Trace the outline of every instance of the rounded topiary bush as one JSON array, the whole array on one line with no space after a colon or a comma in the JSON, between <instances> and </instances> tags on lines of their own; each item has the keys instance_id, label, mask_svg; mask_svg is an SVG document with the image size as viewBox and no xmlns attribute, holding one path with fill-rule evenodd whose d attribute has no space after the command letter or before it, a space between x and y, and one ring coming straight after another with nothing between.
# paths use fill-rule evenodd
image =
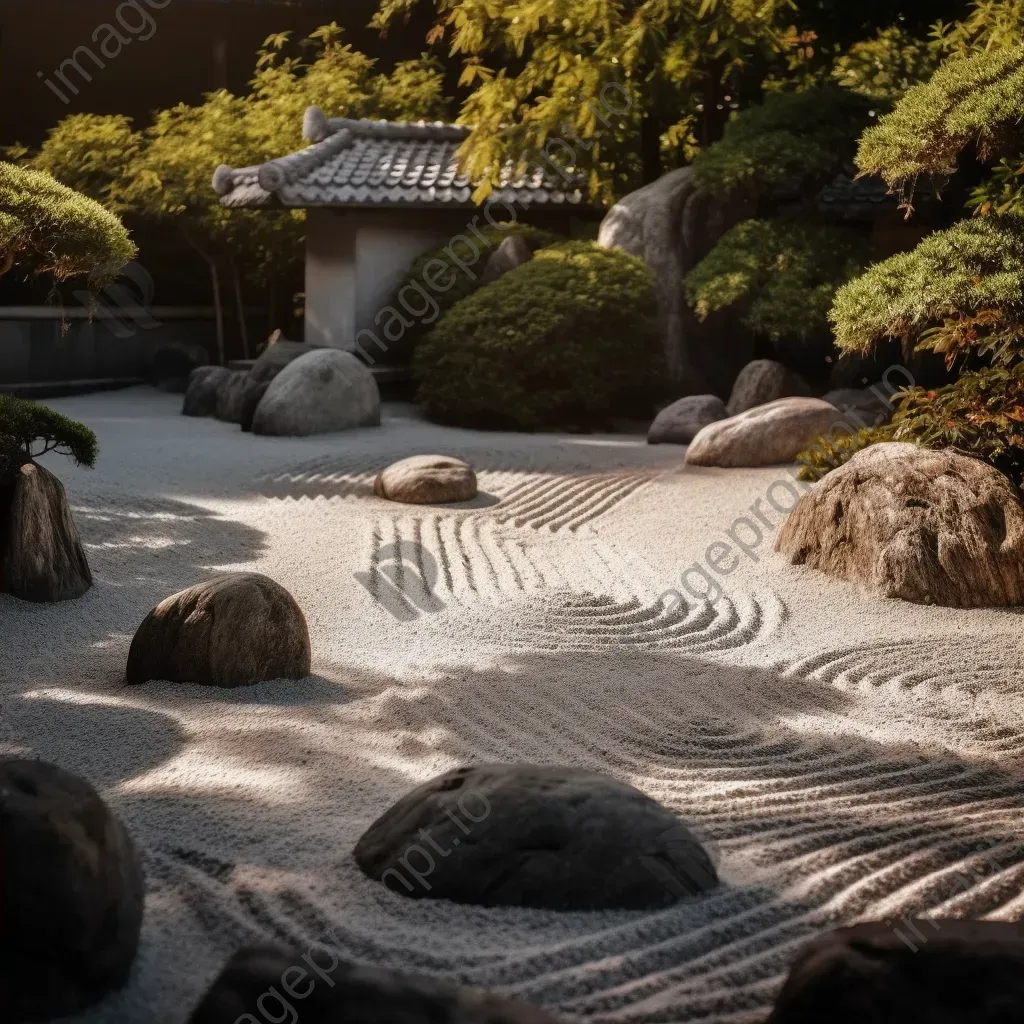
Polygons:
<instances>
[{"instance_id":1,"label":"rounded topiary bush","mask_svg":"<svg viewBox=\"0 0 1024 1024\"><path fill-rule=\"evenodd\" d=\"M622 251L602 248L590 242L571 242L538 251L534 259L457 303L417 348L412 365L422 401L430 418L450 424L497 429L583 429L603 426L612 418L640 411L646 389L657 368L660 344L653 278L643 261Z\"/></svg>"},{"instance_id":2,"label":"rounded topiary bush","mask_svg":"<svg viewBox=\"0 0 1024 1024\"><path fill-rule=\"evenodd\" d=\"M387 356L388 363L407 362L415 348L442 316L457 303L483 287L482 276L488 260L506 238L521 235L534 252L565 240L562 236L518 222L501 222L496 225L466 231L446 244L423 253L409 268L395 292L390 304L393 308L408 312L409 307L401 301L410 288L418 293L422 288L437 305L437 313L431 304L428 315L411 316L412 324L398 341L391 343ZM411 300L419 307L423 305L423 297L418 295Z\"/></svg>"}]
</instances>

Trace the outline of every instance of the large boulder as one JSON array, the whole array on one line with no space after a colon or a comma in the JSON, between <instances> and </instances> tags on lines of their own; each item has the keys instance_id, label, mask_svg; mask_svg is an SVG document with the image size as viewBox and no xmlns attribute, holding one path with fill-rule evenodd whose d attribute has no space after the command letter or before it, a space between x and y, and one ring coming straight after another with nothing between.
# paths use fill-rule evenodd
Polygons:
<instances>
[{"instance_id":1,"label":"large boulder","mask_svg":"<svg viewBox=\"0 0 1024 1024\"><path fill-rule=\"evenodd\" d=\"M203 366L195 369L190 374L183 403L182 415L196 417L216 416L217 412L220 387L231 377L231 371L222 366Z\"/></svg>"},{"instance_id":2,"label":"large boulder","mask_svg":"<svg viewBox=\"0 0 1024 1024\"><path fill-rule=\"evenodd\" d=\"M374 482L374 491L378 496L392 501L415 504L432 504L468 501L477 496L477 483L475 473L469 465L459 459L437 455L420 455L410 457L393 464L379 474Z\"/></svg>"},{"instance_id":3,"label":"large boulder","mask_svg":"<svg viewBox=\"0 0 1024 1024\"><path fill-rule=\"evenodd\" d=\"M659 309L663 320L667 374L677 393L727 395L739 371L754 355L753 337L733 310L723 309L700 322L686 300L682 280L710 251L723 233L735 224L752 214L752 209L742 198L730 197L729 202L718 201L695 186L692 167L674 171L618 201L601 224L598 244L610 248L620 248L642 258L655 276Z\"/></svg>"},{"instance_id":4,"label":"large boulder","mask_svg":"<svg viewBox=\"0 0 1024 1024\"><path fill-rule=\"evenodd\" d=\"M1010 606L1024 604L1024 510L1010 481L987 463L948 451L930 451L910 444L884 443L870 446L827 475L818 487L803 496L780 530L775 546L788 560L864 586L882 596L955 607Z\"/></svg>"},{"instance_id":5,"label":"large boulder","mask_svg":"<svg viewBox=\"0 0 1024 1024\"><path fill-rule=\"evenodd\" d=\"M358 841L353 854L362 871L403 896L445 899L464 904L544 908L554 910L655 909L716 886L716 869L701 844L672 813L632 786L601 774L575 768L514 764L487 764L453 770L416 787L381 816Z\"/></svg>"},{"instance_id":6,"label":"large boulder","mask_svg":"<svg viewBox=\"0 0 1024 1024\"><path fill-rule=\"evenodd\" d=\"M0 760L0 947L0 1001L4 1021L43 1021L78 1013L124 985L136 955L143 913L144 885L139 859L128 833L88 782L44 761Z\"/></svg>"},{"instance_id":7,"label":"large boulder","mask_svg":"<svg viewBox=\"0 0 1024 1024\"><path fill-rule=\"evenodd\" d=\"M203 346L196 344L177 343L161 346L154 354L149 370L149 380L161 390L169 393L186 394L192 373L197 368L209 365L209 353Z\"/></svg>"},{"instance_id":8,"label":"large boulder","mask_svg":"<svg viewBox=\"0 0 1024 1024\"><path fill-rule=\"evenodd\" d=\"M753 467L791 462L816 438L831 431L839 423L841 428L841 416L834 407L819 399L794 397L781 399L709 425L699 432L688 449L685 458L686 463L701 466L732 467Z\"/></svg>"},{"instance_id":9,"label":"large boulder","mask_svg":"<svg viewBox=\"0 0 1024 1024\"><path fill-rule=\"evenodd\" d=\"M781 398L811 395L810 388L804 380L777 361L766 359L751 361L742 369L735 382L726 408L728 416L733 416Z\"/></svg>"},{"instance_id":10,"label":"large boulder","mask_svg":"<svg viewBox=\"0 0 1024 1024\"><path fill-rule=\"evenodd\" d=\"M894 404L884 398L884 392L870 389L842 388L830 391L823 396L823 400L835 406L856 429L861 429L878 426L888 422L892 416Z\"/></svg>"},{"instance_id":11,"label":"large boulder","mask_svg":"<svg viewBox=\"0 0 1024 1024\"><path fill-rule=\"evenodd\" d=\"M1007 1024L1024 1020L1024 928L1012 922L906 918L892 922L872 922L831 931L811 942L796 960L767 1024L946 1024Z\"/></svg>"},{"instance_id":12,"label":"large boulder","mask_svg":"<svg viewBox=\"0 0 1024 1024\"><path fill-rule=\"evenodd\" d=\"M12 483L0 489L0 590L22 599L37 602L57 602L81 597L92 586L92 575L64 489L59 479L43 467L29 461L16 472Z\"/></svg>"},{"instance_id":13,"label":"large boulder","mask_svg":"<svg viewBox=\"0 0 1024 1024\"><path fill-rule=\"evenodd\" d=\"M318 346L280 339L274 341L261 353L248 373L241 400L240 423L242 431L251 431L255 413L270 384L283 368L294 360L315 350Z\"/></svg>"},{"instance_id":14,"label":"large boulder","mask_svg":"<svg viewBox=\"0 0 1024 1024\"><path fill-rule=\"evenodd\" d=\"M311 674L311 651L307 624L302 611L286 589L267 577L256 573L227 573L167 598L150 612L137 631L130 647L126 675L128 684L140 684L154 679L229 687L244 686L267 680L283 678L298 679Z\"/></svg>"},{"instance_id":15,"label":"large boulder","mask_svg":"<svg viewBox=\"0 0 1024 1024\"><path fill-rule=\"evenodd\" d=\"M259 404L253 419L253 433L277 436L302 436L380 424L380 395L374 376L361 361L350 353L334 349L320 349L301 356L288 364L273 380Z\"/></svg>"},{"instance_id":16,"label":"large boulder","mask_svg":"<svg viewBox=\"0 0 1024 1024\"><path fill-rule=\"evenodd\" d=\"M492 283L509 272L528 262L533 259L533 251L525 237L520 234L514 234L505 238L494 252L489 256L481 276L481 284L487 284Z\"/></svg>"},{"instance_id":17,"label":"large boulder","mask_svg":"<svg viewBox=\"0 0 1024 1024\"><path fill-rule=\"evenodd\" d=\"M218 386L217 397L216 417L224 422L237 424L241 422L244 391L248 375L248 370L230 371L228 376L222 379Z\"/></svg>"},{"instance_id":18,"label":"large boulder","mask_svg":"<svg viewBox=\"0 0 1024 1024\"><path fill-rule=\"evenodd\" d=\"M724 404L721 399L713 395L697 395L682 398L659 412L649 429L647 439L649 444L667 443L688 445L705 426L726 418L727 412Z\"/></svg>"},{"instance_id":19,"label":"large boulder","mask_svg":"<svg viewBox=\"0 0 1024 1024\"><path fill-rule=\"evenodd\" d=\"M189 1024L240 1024L260 1013L259 1020L284 1020L288 1009L301 999L297 1024L530 1024L554 1024L554 1018L535 1006L468 989L462 989L425 978L410 977L396 971L346 963L329 947L316 945L302 953L277 946L257 946L240 949L228 963L189 1020Z\"/></svg>"}]
</instances>

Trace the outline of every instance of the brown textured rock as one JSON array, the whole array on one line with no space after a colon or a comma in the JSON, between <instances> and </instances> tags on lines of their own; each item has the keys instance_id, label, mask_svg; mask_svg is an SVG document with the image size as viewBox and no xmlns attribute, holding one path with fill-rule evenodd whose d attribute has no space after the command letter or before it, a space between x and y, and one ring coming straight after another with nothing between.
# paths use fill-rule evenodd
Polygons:
<instances>
[{"instance_id":1,"label":"brown textured rock","mask_svg":"<svg viewBox=\"0 0 1024 1024\"><path fill-rule=\"evenodd\" d=\"M63 487L59 479L43 467L30 462L20 467L6 501L0 496L0 505L7 504L6 511L0 506L0 589L21 599L39 602L55 602L79 598L92 586L92 576Z\"/></svg>"},{"instance_id":2,"label":"brown textured rock","mask_svg":"<svg viewBox=\"0 0 1024 1024\"><path fill-rule=\"evenodd\" d=\"M983 921L904 918L893 922L871 922L829 932L812 942L796 960L767 1024L975 1024L1010 1024L1024 1019L1024 929L1017 923Z\"/></svg>"},{"instance_id":3,"label":"brown textured rock","mask_svg":"<svg viewBox=\"0 0 1024 1024\"><path fill-rule=\"evenodd\" d=\"M217 393L216 417L225 422L237 424L241 422L245 386L248 378L248 371L233 371L219 382Z\"/></svg>"},{"instance_id":4,"label":"brown textured rock","mask_svg":"<svg viewBox=\"0 0 1024 1024\"><path fill-rule=\"evenodd\" d=\"M310 674L311 653L308 629L303 613L289 593L272 579L256 573L228 573L169 597L150 612L135 634L130 650L126 674L129 685L156 679L234 687L280 678L302 678Z\"/></svg>"},{"instance_id":5,"label":"brown textured rock","mask_svg":"<svg viewBox=\"0 0 1024 1024\"><path fill-rule=\"evenodd\" d=\"M231 371L222 366L202 366L192 371L189 378L182 409L182 415L194 417L208 417L217 415L218 397L220 388L231 375Z\"/></svg>"},{"instance_id":6,"label":"brown textured rock","mask_svg":"<svg viewBox=\"0 0 1024 1024\"><path fill-rule=\"evenodd\" d=\"M437 455L420 455L404 459L390 466L378 475L374 484L374 491L378 496L397 502L417 504L429 504L458 502L473 499L477 494L477 483L475 473L469 465L455 458Z\"/></svg>"},{"instance_id":7,"label":"brown textured rock","mask_svg":"<svg viewBox=\"0 0 1024 1024\"><path fill-rule=\"evenodd\" d=\"M721 399L713 395L700 395L681 398L666 408L660 411L649 429L647 439L649 444L669 443L676 444L689 444L700 431L709 424L726 418L727 414L725 406Z\"/></svg>"},{"instance_id":8,"label":"brown textured rock","mask_svg":"<svg viewBox=\"0 0 1024 1024\"><path fill-rule=\"evenodd\" d=\"M728 415L733 416L784 397L810 396L810 388L803 379L780 363L769 359L751 361L741 370L734 384L726 409Z\"/></svg>"},{"instance_id":9,"label":"brown textured rock","mask_svg":"<svg viewBox=\"0 0 1024 1024\"><path fill-rule=\"evenodd\" d=\"M738 415L711 424L700 431L687 450L685 461L689 464L720 467L752 467L790 462L815 438L828 432L843 420L837 409L820 399L795 397L785 398L756 407Z\"/></svg>"},{"instance_id":10,"label":"brown textured rock","mask_svg":"<svg viewBox=\"0 0 1024 1024\"><path fill-rule=\"evenodd\" d=\"M7 1022L42 1021L77 1013L126 983L137 949L143 913L144 886L139 860L128 833L88 782L45 762L0 759L0 949L0 1017Z\"/></svg>"},{"instance_id":11,"label":"brown textured rock","mask_svg":"<svg viewBox=\"0 0 1024 1024\"><path fill-rule=\"evenodd\" d=\"M192 1016L188 1024L241 1024L255 1011L264 1013L260 1020L278 1016L286 1008L281 1001L301 1010L296 1024L521 1024L554 1024L555 1019L536 1006L450 985L430 979L411 977L392 970L360 966L341 961L335 951L318 945L301 952L274 946L244 947L230 960ZM286 997L290 989L303 993L301 1004Z\"/></svg>"},{"instance_id":12,"label":"brown textured rock","mask_svg":"<svg viewBox=\"0 0 1024 1024\"><path fill-rule=\"evenodd\" d=\"M882 596L955 607L1003 606L1024 604L1024 510L1010 481L987 463L946 451L930 451L908 444L889 443L870 446L827 475L817 488L803 496L778 533L776 549L792 561L862 585Z\"/></svg>"},{"instance_id":13,"label":"brown textured rock","mask_svg":"<svg viewBox=\"0 0 1024 1024\"><path fill-rule=\"evenodd\" d=\"M452 770L411 790L370 826L354 848L354 858L366 875L407 897L445 899L464 904L544 908L555 910L652 909L667 906L718 885L716 868L700 842L673 813L630 785L605 775L579 768L526 764L484 764Z\"/></svg>"}]
</instances>

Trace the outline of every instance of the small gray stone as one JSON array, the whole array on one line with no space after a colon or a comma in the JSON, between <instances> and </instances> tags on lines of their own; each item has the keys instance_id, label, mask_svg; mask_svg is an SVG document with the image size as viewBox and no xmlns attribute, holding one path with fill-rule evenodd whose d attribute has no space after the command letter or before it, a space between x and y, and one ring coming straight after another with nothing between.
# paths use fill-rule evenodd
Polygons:
<instances>
[{"instance_id":1,"label":"small gray stone","mask_svg":"<svg viewBox=\"0 0 1024 1024\"><path fill-rule=\"evenodd\" d=\"M242 430L246 432L251 431L255 413L270 384L285 366L301 356L316 350L318 346L281 339L274 341L261 353L248 373L242 396L239 422Z\"/></svg>"},{"instance_id":2,"label":"small gray stone","mask_svg":"<svg viewBox=\"0 0 1024 1024\"><path fill-rule=\"evenodd\" d=\"M699 431L709 424L725 418L727 414L725 406L721 399L713 395L700 395L681 398L660 412L653 422L649 430L647 439L649 444L668 443L686 445L690 443Z\"/></svg>"},{"instance_id":3,"label":"small gray stone","mask_svg":"<svg viewBox=\"0 0 1024 1024\"><path fill-rule=\"evenodd\" d=\"M443 899L465 904L543 908L555 910L656 909L716 886L716 869L702 846L676 816L637 789L610 777L581 769L523 764L487 764L453 770L412 790L369 827L355 847L354 856L363 872L403 896Z\"/></svg>"},{"instance_id":4,"label":"small gray stone","mask_svg":"<svg viewBox=\"0 0 1024 1024\"><path fill-rule=\"evenodd\" d=\"M933 451L902 443L879 443L857 453L803 497L779 530L776 547L788 560L864 586L881 596L954 607L1014 606L1024 604L1024 509L1011 482L988 463L947 451Z\"/></svg>"},{"instance_id":5,"label":"small gray stone","mask_svg":"<svg viewBox=\"0 0 1024 1024\"><path fill-rule=\"evenodd\" d=\"M894 922L870 922L831 931L809 943L794 964L767 1024L910 1024L1010 1024L1024 1019L1024 928L1018 923L979 920L917 919L905 917Z\"/></svg>"},{"instance_id":6,"label":"small gray stone","mask_svg":"<svg viewBox=\"0 0 1024 1024\"><path fill-rule=\"evenodd\" d=\"M310 640L304 614L287 590L274 581L258 573L227 573L169 597L152 610L137 630L130 648L126 673L128 684L140 684L154 679L229 687L245 686L277 678L299 679L311 674Z\"/></svg>"},{"instance_id":7,"label":"small gray stone","mask_svg":"<svg viewBox=\"0 0 1024 1024\"><path fill-rule=\"evenodd\" d=\"M0 492L0 589L21 599L38 602L56 602L80 598L92 585L92 575L64 489L59 479L43 467L30 462L20 467L6 495Z\"/></svg>"},{"instance_id":8,"label":"small gray stone","mask_svg":"<svg viewBox=\"0 0 1024 1024\"><path fill-rule=\"evenodd\" d=\"M196 369L190 374L182 410L182 415L194 417L205 417L217 415L219 389L231 376L231 371L222 366L204 366Z\"/></svg>"},{"instance_id":9,"label":"small gray stone","mask_svg":"<svg viewBox=\"0 0 1024 1024\"><path fill-rule=\"evenodd\" d=\"M326 348L305 354L291 362L274 378L256 410L252 427L254 433L278 436L304 436L380 424L380 394L372 373L359 359L347 352Z\"/></svg>"},{"instance_id":10,"label":"small gray stone","mask_svg":"<svg viewBox=\"0 0 1024 1024\"><path fill-rule=\"evenodd\" d=\"M477 496L477 483L475 474L469 465L458 459L437 455L421 455L410 457L393 464L379 474L374 482L374 491L379 497L398 502L417 504L433 504L468 501Z\"/></svg>"},{"instance_id":11,"label":"small gray stone","mask_svg":"<svg viewBox=\"0 0 1024 1024\"><path fill-rule=\"evenodd\" d=\"M3 1019L11 1022L42 1021L77 1014L125 984L136 955L143 913L144 885L139 859L128 833L88 782L45 762L0 759L0 931L4 953L0 961L0 991L3 997Z\"/></svg>"},{"instance_id":12,"label":"small gray stone","mask_svg":"<svg viewBox=\"0 0 1024 1024\"><path fill-rule=\"evenodd\" d=\"M842 417L834 407L819 399L794 397L781 399L711 424L700 431L688 448L685 458L686 463L700 466L731 467L753 467L791 462L817 437L828 434L836 426L849 434L848 428L842 428Z\"/></svg>"},{"instance_id":13,"label":"small gray stone","mask_svg":"<svg viewBox=\"0 0 1024 1024\"><path fill-rule=\"evenodd\" d=\"M216 417L225 422L238 424L241 420L243 395L249 371L230 371L228 376L222 379L218 387Z\"/></svg>"},{"instance_id":14,"label":"small gray stone","mask_svg":"<svg viewBox=\"0 0 1024 1024\"><path fill-rule=\"evenodd\" d=\"M787 397L809 396L812 392L804 380L775 360L762 359L750 362L743 368L735 381L726 407L728 416L734 416L759 406Z\"/></svg>"},{"instance_id":15,"label":"small gray stone","mask_svg":"<svg viewBox=\"0 0 1024 1024\"><path fill-rule=\"evenodd\" d=\"M284 1009L272 992L288 992L288 983L303 993L297 1024L508 1024L555 1024L555 1019L536 1006L464 988L458 988L430 979L407 976L396 971L346 963L329 947L314 946L301 952L275 946L259 946L240 949L228 963L190 1019L188 1024L241 1024L253 1011L266 1007L262 1021Z\"/></svg>"},{"instance_id":16,"label":"small gray stone","mask_svg":"<svg viewBox=\"0 0 1024 1024\"><path fill-rule=\"evenodd\" d=\"M481 277L481 284L488 284L497 280L505 274L523 265L533 259L533 252L523 235L515 234L504 239L496 250L489 256Z\"/></svg>"}]
</instances>

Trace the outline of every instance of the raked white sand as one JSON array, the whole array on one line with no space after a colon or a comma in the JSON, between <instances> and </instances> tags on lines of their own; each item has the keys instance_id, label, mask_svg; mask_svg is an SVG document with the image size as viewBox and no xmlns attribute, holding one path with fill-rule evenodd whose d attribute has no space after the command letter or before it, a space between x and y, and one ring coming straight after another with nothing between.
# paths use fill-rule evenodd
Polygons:
<instances>
[{"instance_id":1,"label":"raked white sand","mask_svg":"<svg viewBox=\"0 0 1024 1024\"><path fill-rule=\"evenodd\" d=\"M300 945L327 940L352 958L502 990L576 1016L605 1021L761 1021L795 950L810 934L842 922L920 912L1014 920L1024 911L1024 677L1021 615L1011 611L955 611L884 601L781 560L772 550L773 534L725 580L719 603L665 609L657 600L785 471L684 468L680 447L644 445L642 438L486 434L438 428L393 408L380 429L301 440L255 438L219 422L181 418L179 399L142 389L51 402L98 431L103 454L94 472L47 457L67 486L97 582L79 602L41 607L0 596L0 752L42 757L91 779L126 822L144 855L148 894L142 947L129 988L75 1020L80 1024L182 1024L227 957L242 943L274 938ZM366 826L411 786L460 763L491 760L552 762L593 767L625 779L671 807L713 848L724 885L711 895L656 913L571 914L471 908L392 895L360 874L349 853ZM121 680L133 630L157 600L224 569L257 569L286 585L308 615L316 675L232 692L163 683L128 689ZM454 453L477 466L484 496L468 508L406 508L373 497L372 477L384 464L416 452ZM387 563L401 542L419 543L434 592L424 594ZM413 600L390 597L389 572Z\"/></svg>"}]
</instances>

